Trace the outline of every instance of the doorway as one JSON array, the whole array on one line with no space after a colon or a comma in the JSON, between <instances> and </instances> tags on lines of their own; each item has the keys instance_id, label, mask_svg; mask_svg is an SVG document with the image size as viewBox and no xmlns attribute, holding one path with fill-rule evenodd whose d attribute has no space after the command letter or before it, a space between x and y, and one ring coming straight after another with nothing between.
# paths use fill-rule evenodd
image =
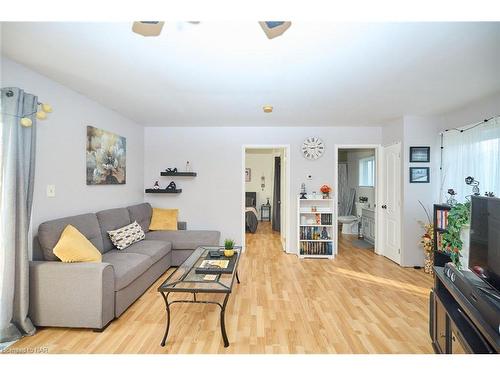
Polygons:
<instances>
[{"instance_id":1,"label":"doorway","mask_svg":"<svg viewBox=\"0 0 500 375\"><path fill-rule=\"evenodd\" d=\"M379 171L378 164L378 145L337 145L336 150L337 162L335 166L336 186L335 195L337 206L335 218L337 226L336 249L337 254L349 251L373 252L378 254L379 237L377 233L378 225L378 180L377 176Z\"/></svg>"},{"instance_id":2,"label":"doorway","mask_svg":"<svg viewBox=\"0 0 500 375\"><path fill-rule=\"evenodd\" d=\"M289 201L290 173L288 160L289 150L289 145L243 145L243 169L242 173L243 179L243 205L242 210L243 243L247 245L247 240L257 240L261 243L269 240L279 244L280 250L288 252L289 246Z\"/></svg>"}]
</instances>

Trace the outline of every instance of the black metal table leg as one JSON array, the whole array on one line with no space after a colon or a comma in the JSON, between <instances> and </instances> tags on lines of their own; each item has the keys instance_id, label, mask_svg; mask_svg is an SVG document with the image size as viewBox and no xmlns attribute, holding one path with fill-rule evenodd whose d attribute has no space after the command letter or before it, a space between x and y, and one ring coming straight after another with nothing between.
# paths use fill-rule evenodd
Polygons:
<instances>
[{"instance_id":1,"label":"black metal table leg","mask_svg":"<svg viewBox=\"0 0 500 375\"><path fill-rule=\"evenodd\" d=\"M236 279L238 284L240 284L239 276L237 270L235 274L236 275Z\"/></svg>"},{"instance_id":2,"label":"black metal table leg","mask_svg":"<svg viewBox=\"0 0 500 375\"><path fill-rule=\"evenodd\" d=\"M220 317L221 323L221 330L224 343L224 347L228 347L229 346L229 342L227 336L225 326L225 310L226 306L230 293L227 293L222 306L221 309Z\"/></svg>"},{"instance_id":3,"label":"black metal table leg","mask_svg":"<svg viewBox=\"0 0 500 375\"><path fill-rule=\"evenodd\" d=\"M166 294L166 295L163 293L161 293L164 299L166 305L167 323L166 329L161 343L161 346L165 346L166 340L168 335L170 324L170 310L168 301L168 297L169 293Z\"/></svg>"}]
</instances>

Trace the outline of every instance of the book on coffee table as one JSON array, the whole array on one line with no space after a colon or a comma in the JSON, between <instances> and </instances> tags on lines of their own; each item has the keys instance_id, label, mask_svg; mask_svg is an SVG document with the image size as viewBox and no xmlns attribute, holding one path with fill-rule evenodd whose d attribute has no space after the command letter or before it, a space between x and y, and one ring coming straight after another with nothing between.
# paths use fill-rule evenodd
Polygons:
<instances>
[{"instance_id":1,"label":"book on coffee table","mask_svg":"<svg viewBox=\"0 0 500 375\"><path fill-rule=\"evenodd\" d=\"M223 256L217 259L206 259L202 261L198 267L196 267L195 272L199 274L211 274L232 273L233 271L236 257L232 257L228 258L228 257Z\"/></svg>"}]
</instances>

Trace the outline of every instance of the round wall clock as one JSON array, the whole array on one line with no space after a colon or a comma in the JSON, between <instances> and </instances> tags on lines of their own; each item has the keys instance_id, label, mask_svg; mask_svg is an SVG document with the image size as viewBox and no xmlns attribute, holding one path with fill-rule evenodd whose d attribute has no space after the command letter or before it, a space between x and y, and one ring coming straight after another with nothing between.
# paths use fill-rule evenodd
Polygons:
<instances>
[{"instance_id":1,"label":"round wall clock","mask_svg":"<svg viewBox=\"0 0 500 375\"><path fill-rule=\"evenodd\" d=\"M315 160L322 156L325 150L325 146L323 142L320 138L316 137L309 137L304 140L301 150L302 150L302 154L306 159L311 160Z\"/></svg>"}]
</instances>

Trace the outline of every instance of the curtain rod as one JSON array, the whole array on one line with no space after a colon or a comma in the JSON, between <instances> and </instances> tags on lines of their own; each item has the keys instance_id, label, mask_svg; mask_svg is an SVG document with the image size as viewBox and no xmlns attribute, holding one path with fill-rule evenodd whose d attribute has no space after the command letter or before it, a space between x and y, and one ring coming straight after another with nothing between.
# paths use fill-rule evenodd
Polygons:
<instances>
[{"instance_id":1,"label":"curtain rod","mask_svg":"<svg viewBox=\"0 0 500 375\"><path fill-rule=\"evenodd\" d=\"M466 128L454 128L446 129L440 134L442 134L445 132L451 131L453 130L458 131L462 133L466 131L470 130L478 126L486 123L493 119L500 118L500 115L496 115L489 118L483 120L477 123L470 125Z\"/></svg>"}]
</instances>

